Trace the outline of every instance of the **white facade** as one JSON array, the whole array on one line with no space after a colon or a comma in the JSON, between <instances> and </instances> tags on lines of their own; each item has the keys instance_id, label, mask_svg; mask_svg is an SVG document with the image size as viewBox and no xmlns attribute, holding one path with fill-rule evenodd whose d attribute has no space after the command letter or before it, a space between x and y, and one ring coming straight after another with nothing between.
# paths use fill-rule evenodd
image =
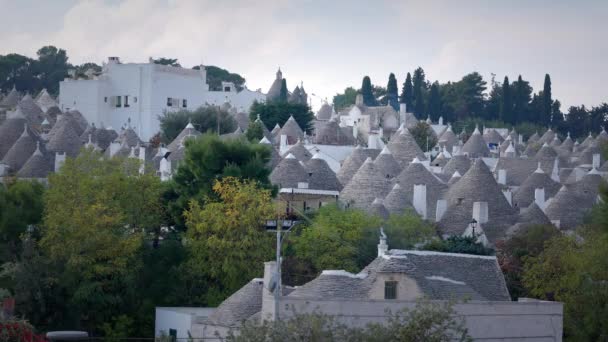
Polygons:
<instances>
[{"instance_id":1,"label":"white facade","mask_svg":"<svg viewBox=\"0 0 608 342\"><path fill-rule=\"evenodd\" d=\"M215 308L177 307L157 307L155 314L155 337L159 337L163 335L168 336L173 334L178 339L188 339L190 336L195 337L199 336L196 330L196 324L207 317L212 314Z\"/></svg>"},{"instance_id":2,"label":"white facade","mask_svg":"<svg viewBox=\"0 0 608 342\"><path fill-rule=\"evenodd\" d=\"M233 83L223 82L222 91L210 91L206 79L206 71L204 67L198 70L147 63L120 63L117 57L110 57L108 63L104 64L102 74L91 79L66 79L60 83L59 105L63 111L74 109L79 110L90 123L95 123L98 127L103 126L118 129L129 123L135 130L143 141L147 141L160 130L158 117L165 111L174 111L182 109L194 110L201 106L214 105L218 106L228 102L235 110L247 112L254 100L264 102L266 96L260 92L245 89L238 93Z\"/></svg>"}]
</instances>

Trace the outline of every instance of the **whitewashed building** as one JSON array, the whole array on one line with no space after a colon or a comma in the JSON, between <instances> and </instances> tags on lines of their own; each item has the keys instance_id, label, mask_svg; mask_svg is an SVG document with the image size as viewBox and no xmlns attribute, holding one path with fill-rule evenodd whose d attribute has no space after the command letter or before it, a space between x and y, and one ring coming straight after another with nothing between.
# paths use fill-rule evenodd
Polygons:
<instances>
[{"instance_id":1,"label":"whitewashed building","mask_svg":"<svg viewBox=\"0 0 608 342\"><path fill-rule=\"evenodd\" d=\"M262 92L245 89L239 92L232 82L223 82L221 91L210 91L204 66L199 70L154 64L151 60L147 63L121 63L119 57L109 57L108 62L104 64L100 75L89 73L86 79L67 78L60 83L59 105L62 111L77 109L85 116L89 123L93 123L99 127L104 126L118 128L130 123L142 140L147 141L160 130L158 116L165 111L174 111L182 109L193 110L201 106L214 105L218 106L228 102L234 110L247 112L254 101L265 102L266 96Z\"/></svg>"}]
</instances>

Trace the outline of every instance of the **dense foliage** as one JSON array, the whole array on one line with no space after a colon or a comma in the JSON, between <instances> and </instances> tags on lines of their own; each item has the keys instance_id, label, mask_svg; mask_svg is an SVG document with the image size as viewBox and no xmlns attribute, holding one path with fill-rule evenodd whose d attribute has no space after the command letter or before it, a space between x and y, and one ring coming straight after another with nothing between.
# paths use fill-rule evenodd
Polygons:
<instances>
[{"instance_id":1,"label":"dense foliage","mask_svg":"<svg viewBox=\"0 0 608 342\"><path fill-rule=\"evenodd\" d=\"M185 127L190 122L200 132L204 133L210 131L218 133L218 120L219 122L219 134L231 133L236 130L237 124L232 115L218 107L200 107L194 110L182 110L174 112L165 112L159 116L161 135L161 140L166 144L171 143Z\"/></svg>"},{"instance_id":2,"label":"dense foliage","mask_svg":"<svg viewBox=\"0 0 608 342\"><path fill-rule=\"evenodd\" d=\"M252 122L259 116L268 129L272 129L277 123L282 127L289 118L292 115L301 128L301 129L310 133L312 128L312 122L314 118L314 115L308 105L296 103L291 103L284 101L275 101L266 103L262 103L255 101L250 110L250 118Z\"/></svg>"},{"instance_id":3,"label":"dense foliage","mask_svg":"<svg viewBox=\"0 0 608 342\"><path fill-rule=\"evenodd\" d=\"M424 151L429 151L437 144L438 140L436 135L430 125L423 121L419 121L415 126L409 129L416 142L421 148Z\"/></svg>"}]
</instances>

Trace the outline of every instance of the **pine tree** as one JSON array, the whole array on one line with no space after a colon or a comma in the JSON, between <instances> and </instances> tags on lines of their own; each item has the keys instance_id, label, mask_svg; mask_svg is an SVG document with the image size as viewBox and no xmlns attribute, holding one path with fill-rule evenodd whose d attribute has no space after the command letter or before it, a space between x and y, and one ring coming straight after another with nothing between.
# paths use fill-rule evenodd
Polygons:
<instances>
[{"instance_id":1,"label":"pine tree","mask_svg":"<svg viewBox=\"0 0 608 342\"><path fill-rule=\"evenodd\" d=\"M422 118L423 114L425 108L423 94L423 87L425 87L425 75L424 71L420 66L414 71L413 82L413 112L418 119Z\"/></svg>"},{"instance_id":2,"label":"pine tree","mask_svg":"<svg viewBox=\"0 0 608 342\"><path fill-rule=\"evenodd\" d=\"M505 76L502 87L502 102L500 110L500 119L506 123L513 123L513 117L512 113L513 107L511 95L511 91L509 83L509 80L507 76Z\"/></svg>"},{"instance_id":3,"label":"pine tree","mask_svg":"<svg viewBox=\"0 0 608 342\"><path fill-rule=\"evenodd\" d=\"M544 83L542 103L542 111L541 118L542 124L547 125L551 124L552 104L551 81L549 74L545 75Z\"/></svg>"},{"instance_id":4,"label":"pine tree","mask_svg":"<svg viewBox=\"0 0 608 342\"><path fill-rule=\"evenodd\" d=\"M438 120L441 115L441 100L439 90L439 85L437 81L431 85L429 94L428 107L427 111L429 114L432 121L435 122Z\"/></svg>"},{"instance_id":5,"label":"pine tree","mask_svg":"<svg viewBox=\"0 0 608 342\"><path fill-rule=\"evenodd\" d=\"M361 93L363 97L363 101L366 106L375 106L377 105L376 100L373 94L371 81L368 75L363 78L361 89Z\"/></svg>"},{"instance_id":6,"label":"pine tree","mask_svg":"<svg viewBox=\"0 0 608 342\"><path fill-rule=\"evenodd\" d=\"M525 97L524 92L524 83L520 74L517 81L513 84L515 89L514 103L513 118L513 124L517 124L517 123L525 121L525 115L526 117L525 109L525 105L526 105L524 97Z\"/></svg>"},{"instance_id":7,"label":"pine tree","mask_svg":"<svg viewBox=\"0 0 608 342\"><path fill-rule=\"evenodd\" d=\"M390 73L387 86L387 95L386 93L387 103L390 105L396 110L400 109L399 108L398 99L398 90L397 81L395 75L392 73Z\"/></svg>"},{"instance_id":8,"label":"pine tree","mask_svg":"<svg viewBox=\"0 0 608 342\"><path fill-rule=\"evenodd\" d=\"M282 79L282 80L279 97L279 102L284 103L286 103L288 100L288 92L285 78Z\"/></svg>"},{"instance_id":9,"label":"pine tree","mask_svg":"<svg viewBox=\"0 0 608 342\"><path fill-rule=\"evenodd\" d=\"M413 100L413 88L411 75L408 71L405 82L403 84L402 93L400 98L400 102L406 104L406 109L411 111L412 110Z\"/></svg>"}]
</instances>

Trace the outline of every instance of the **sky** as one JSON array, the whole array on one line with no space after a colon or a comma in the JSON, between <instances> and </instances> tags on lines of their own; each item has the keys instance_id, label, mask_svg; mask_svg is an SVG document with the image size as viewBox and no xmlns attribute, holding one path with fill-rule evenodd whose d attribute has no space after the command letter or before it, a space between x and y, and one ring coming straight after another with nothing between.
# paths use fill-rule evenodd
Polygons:
<instances>
[{"instance_id":1,"label":"sky","mask_svg":"<svg viewBox=\"0 0 608 342\"><path fill-rule=\"evenodd\" d=\"M110 56L119 56L123 62L146 62L149 57L176 57L185 68L201 64L220 66L245 77L249 89L268 91L279 66L291 90L302 81L316 109L326 97L330 103L333 96L348 86L360 87L363 76L370 75L373 84L386 86L389 73L394 72L401 87L407 73L421 65L430 81L455 81L474 70L480 72L489 84L492 73L500 83L506 75L514 81L520 73L537 91L542 88L545 73L551 74L553 96L561 101L563 111L572 104L592 106L608 100L608 0L512 0L508 1L478 0L375 1L311 0L88 0L0 0L0 54L17 53L32 56L44 45L53 45L67 50L72 65L91 61L100 64Z\"/></svg>"}]
</instances>

